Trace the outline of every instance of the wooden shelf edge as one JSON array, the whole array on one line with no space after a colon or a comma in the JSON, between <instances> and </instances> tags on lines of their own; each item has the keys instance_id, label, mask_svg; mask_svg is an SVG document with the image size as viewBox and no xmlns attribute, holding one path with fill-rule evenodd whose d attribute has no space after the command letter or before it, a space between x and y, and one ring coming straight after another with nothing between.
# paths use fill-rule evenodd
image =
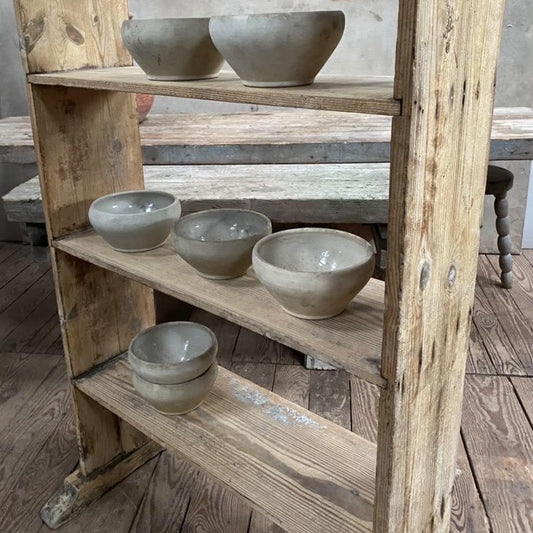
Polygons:
<instances>
[{"instance_id":1,"label":"wooden shelf edge","mask_svg":"<svg viewBox=\"0 0 533 533\"><path fill-rule=\"evenodd\" d=\"M150 81L139 67L114 67L102 69L86 69L62 72L27 75L28 82L37 85L47 85L130 92L139 92L186 98L288 107L364 113L395 116L401 113L401 101L393 98L392 77L362 77L318 76L314 84L308 86L283 88L255 88L245 87L234 73L223 72L216 79L181 82Z\"/></svg>"},{"instance_id":2,"label":"wooden shelf edge","mask_svg":"<svg viewBox=\"0 0 533 533\"><path fill-rule=\"evenodd\" d=\"M157 442L186 458L244 497L283 528L296 533L322 533L344 531L362 532L372 530L376 449L374 444L222 368L213 390L199 408L186 415L170 417L158 412L138 396L131 385L131 370L126 360L121 358L99 372L73 382L77 388Z\"/></svg>"},{"instance_id":3,"label":"wooden shelf edge","mask_svg":"<svg viewBox=\"0 0 533 533\"><path fill-rule=\"evenodd\" d=\"M386 387L386 382L382 376L380 360L383 317L384 282L372 279L342 314L331 319L314 321L298 319L287 314L258 282L251 269L245 276L231 280L218 281L202 278L178 256L168 241L163 247L145 253L129 254L114 251L94 231L86 231L52 242L55 248L100 267L114 272L195 306L206 310L262 335L345 370L369 382L382 387Z\"/></svg>"}]
</instances>

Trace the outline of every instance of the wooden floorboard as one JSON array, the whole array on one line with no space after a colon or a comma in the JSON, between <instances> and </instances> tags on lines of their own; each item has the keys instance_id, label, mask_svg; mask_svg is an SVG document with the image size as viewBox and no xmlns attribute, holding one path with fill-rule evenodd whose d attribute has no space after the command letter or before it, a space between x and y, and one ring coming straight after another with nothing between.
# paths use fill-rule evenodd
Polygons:
<instances>
[{"instance_id":1,"label":"wooden floorboard","mask_svg":"<svg viewBox=\"0 0 533 533\"><path fill-rule=\"evenodd\" d=\"M533 379L530 375L533 332L533 251L527 251L521 256L515 256L515 284L509 292L499 288L497 256L481 256L468 360L462 437L458 452L456 484L454 488L451 532L527 533L533 529ZM49 532L39 519L39 509L76 465L77 451L74 427L68 398L59 327L49 265L33 263L27 246L0 242L0 380L0 531L10 533ZM58 531L76 533L117 532L173 532L284 533L279 527L251 508L246 501L218 485L184 460L165 452L141 468ZM298 404L331 419L375 442L379 388L341 371L309 371L302 366L302 354L195 308L189 318L212 327L219 340L219 362L225 367ZM183 318L184 309L179 314L165 313L166 320Z\"/></svg>"}]
</instances>

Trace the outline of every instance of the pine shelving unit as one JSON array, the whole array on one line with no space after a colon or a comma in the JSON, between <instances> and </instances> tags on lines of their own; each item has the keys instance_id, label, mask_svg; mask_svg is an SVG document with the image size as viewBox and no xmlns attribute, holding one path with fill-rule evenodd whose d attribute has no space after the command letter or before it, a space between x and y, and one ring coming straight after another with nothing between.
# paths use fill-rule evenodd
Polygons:
<instances>
[{"instance_id":1,"label":"pine shelving unit","mask_svg":"<svg viewBox=\"0 0 533 533\"><path fill-rule=\"evenodd\" d=\"M185 83L151 82L134 66L120 39L120 24L128 16L127 0L63 2L56 0L15 0L51 254L68 371L71 381L80 452L80 465L41 512L48 524L55 527L166 446L194 462L290 532L399 532L446 531L449 523L468 336L474 292L479 225L489 145L495 74L503 14L503 0L399 0L399 20L394 83L385 79L321 77L313 86L287 89L247 89L231 74L216 80ZM226 284L196 277L169 247L134 255L116 253L88 228L87 210L91 202L102 194L143 187L142 161L133 93L138 91L171 96L393 115L387 283L372 280L343 315L317 322L296 320L280 310L251 274ZM153 289L155 288L343 368L381 388L378 446L222 369L213 392L200 408L182 417L164 417L139 398L131 388L128 366L121 355L136 332L154 323Z\"/></svg>"}]
</instances>

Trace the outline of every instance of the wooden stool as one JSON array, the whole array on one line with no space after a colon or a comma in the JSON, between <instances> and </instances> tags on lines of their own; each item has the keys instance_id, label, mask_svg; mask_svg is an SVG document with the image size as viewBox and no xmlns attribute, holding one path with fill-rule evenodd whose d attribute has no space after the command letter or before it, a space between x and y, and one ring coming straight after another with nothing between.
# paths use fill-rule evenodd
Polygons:
<instances>
[{"instance_id":1,"label":"wooden stool","mask_svg":"<svg viewBox=\"0 0 533 533\"><path fill-rule=\"evenodd\" d=\"M495 195L494 208L496 215L496 228L498 236L497 243L499 254L499 264L501 271L500 278L502 287L510 289L513 283L513 272L512 274L513 260L511 254L510 223L508 218L509 210L507 198L507 192L513 187L514 174L505 168L489 165L488 168L485 194Z\"/></svg>"},{"instance_id":2,"label":"wooden stool","mask_svg":"<svg viewBox=\"0 0 533 533\"><path fill-rule=\"evenodd\" d=\"M512 188L514 176L512 172L504 168L490 165L488 167L485 195L491 194L495 196L494 207L496 215L496 228L498 236L497 243L499 254L499 263L501 271L500 277L502 288L511 289L513 282L513 272L512 274L513 260L511 254L510 223L508 217L509 211L507 197L507 192ZM387 224L373 224L373 235L377 252L376 277L384 278L384 271L386 264L387 238Z\"/></svg>"}]
</instances>

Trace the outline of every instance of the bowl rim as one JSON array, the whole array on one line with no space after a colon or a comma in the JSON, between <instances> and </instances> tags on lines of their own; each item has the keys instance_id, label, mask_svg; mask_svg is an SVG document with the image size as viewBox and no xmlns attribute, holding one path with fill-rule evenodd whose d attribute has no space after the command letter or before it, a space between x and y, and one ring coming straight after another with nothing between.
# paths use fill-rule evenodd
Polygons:
<instances>
[{"instance_id":1,"label":"bowl rim","mask_svg":"<svg viewBox=\"0 0 533 533\"><path fill-rule=\"evenodd\" d=\"M255 244L252 253L253 264L258 261L281 273L288 273L296 275L302 274L323 275L327 275L331 273L341 273L349 271L364 265L368 262L374 260L374 255L371 243L359 236L345 231L328 228L316 228L309 227L305 228L295 228L276 232L266 236ZM285 235L293 234L314 233L337 234L364 246L370 252L368 259L356 264L330 271L306 270L290 270L276 265L268 261L260 255L260 249L266 243L276 239Z\"/></svg>"},{"instance_id":2,"label":"bowl rim","mask_svg":"<svg viewBox=\"0 0 533 533\"><path fill-rule=\"evenodd\" d=\"M345 18L345 11L332 9L333 10L319 10L297 11L284 11L272 12L250 13L233 14L217 15L210 17L210 21L213 20L245 20L251 18L257 18L277 16L309 15L316 14L324 15L333 13L337 15L341 15Z\"/></svg>"},{"instance_id":3,"label":"bowl rim","mask_svg":"<svg viewBox=\"0 0 533 533\"><path fill-rule=\"evenodd\" d=\"M172 321L168 322L164 322L144 329L134 336L129 345L128 350L128 356L145 365L149 368L156 369L167 367L168 368L179 368L180 366L196 360L213 351L212 359L216 358L218 347L218 339L212 330L206 326L197 322L187 321ZM159 363L148 361L137 356L134 351L133 348L134 343L140 338L149 332L155 329L164 329L181 325L185 324L191 325L208 333L211 339L211 343L205 350L198 354L193 358L188 360L176 363Z\"/></svg>"},{"instance_id":4,"label":"bowl rim","mask_svg":"<svg viewBox=\"0 0 533 533\"><path fill-rule=\"evenodd\" d=\"M155 213L164 211L176 205L180 205L179 200L171 193L167 191L147 189L140 189L138 190L130 190L107 194L99 197L91 203L89 210L95 210L102 214L124 217L137 217L146 213L145 212L129 213L113 213L103 209L98 205L103 201L110 198L116 198L134 193L163 195L172 200L169 205L155 209L150 213Z\"/></svg>"},{"instance_id":5,"label":"bowl rim","mask_svg":"<svg viewBox=\"0 0 533 533\"><path fill-rule=\"evenodd\" d=\"M174 222L172 226L171 232L174 237L178 237L191 242L205 243L212 244L244 241L244 238L230 239L218 240L220 239L208 240L201 240L182 235L176 231L176 227L181 224L202 216L209 213L224 212L244 213L252 215L266 223L265 230L272 232L272 222L267 216L260 212L248 209L234 208L216 208L199 211L180 217L180 219ZM261 234L264 232L257 232L246 237L247 238L253 237Z\"/></svg>"}]
</instances>

